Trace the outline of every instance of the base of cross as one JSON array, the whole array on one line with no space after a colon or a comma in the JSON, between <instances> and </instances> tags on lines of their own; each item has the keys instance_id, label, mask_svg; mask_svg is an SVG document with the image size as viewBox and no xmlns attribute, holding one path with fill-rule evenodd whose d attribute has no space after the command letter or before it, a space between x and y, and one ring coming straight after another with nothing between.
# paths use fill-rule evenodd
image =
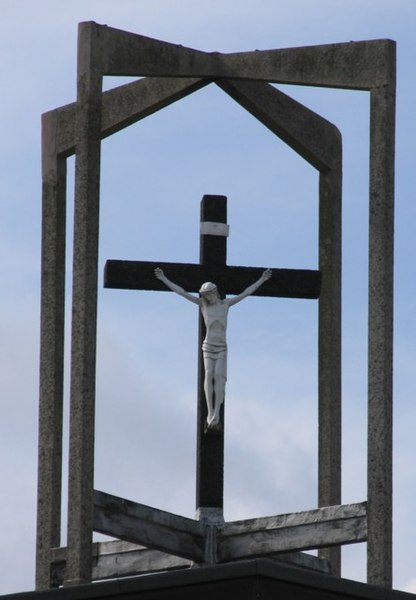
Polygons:
<instances>
[{"instance_id":1,"label":"base of cross","mask_svg":"<svg viewBox=\"0 0 416 600\"><path fill-rule=\"evenodd\" d=\"M190 519L114 496L103 492L94 491L94 531L108 535L121 541L94 543L93 580L135 575L160 571L226 563L252 558L267 557L330 573L328 562L300 551L367 541L367 507L365 502L347 505L332 506L301 512L229 522L224 521L221 508L202 507L197 510L197 519ZM54 551L52 562L52 575L53 585L61 585L65 578L66 548L59 548Z\"/></svg>"}]
</instances>

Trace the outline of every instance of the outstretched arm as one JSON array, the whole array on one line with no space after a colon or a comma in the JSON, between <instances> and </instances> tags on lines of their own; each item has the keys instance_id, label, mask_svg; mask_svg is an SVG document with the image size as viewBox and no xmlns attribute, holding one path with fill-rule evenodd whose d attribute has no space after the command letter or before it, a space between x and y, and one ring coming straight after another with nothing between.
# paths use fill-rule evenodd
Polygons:
<instances>
[{"instance_id":1,"label":"outstretched arm","mask_svg":"<svg viewBox=\"0 0 416 600\"><path fill-rule=\"evenodd\" d=\"M156 277L160 280L172 291L180 295L186 299L196 304L200 304L199 298L190 293L186 292L183 288L172 282L167 278L161 268L157 267L154 271Z\"/></svg>"},{"instance_id":2,"label":"outstretched arm","mask_svg":"<svg viewBox=\"0 0 416 600\"><path fill-rule=\"evenodd\" d=\"M250 286L246 288L243 292L236 296L227 300L229 307L239 302L248 296L254 293L266 280L270 279L272 273L271 269L266 269L258 280Z\"/></svg>"}]
</instances>

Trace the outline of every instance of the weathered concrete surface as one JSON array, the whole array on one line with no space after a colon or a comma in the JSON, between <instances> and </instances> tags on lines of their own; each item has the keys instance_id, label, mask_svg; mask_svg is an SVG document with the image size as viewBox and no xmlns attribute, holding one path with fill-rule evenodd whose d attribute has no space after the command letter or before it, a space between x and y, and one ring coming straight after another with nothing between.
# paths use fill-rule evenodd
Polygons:
<instances>
[{"instance_id":1,"label":"weathered concrete surface","mask_svg":"<svg viewBox=\"0 0 416 600\"><path fill-rule=\"evenodd\" d=\"M162 76L247 79L261 81L367 90L373 87L391 83L391 73L395 72L390 49L395 45L391 40L376 40L294 48L225 54L214 52L208 53L153 39L90 22L80 23L80 32L84 29L97 29L99 35L101 66L102 72L108 75L137 75L157 77Z\"/></svg>"},{"instance_id":2,"label":"weathered concrete surface","mask_svg":"<svg viewBox=\"0 0 416 600\"><path fill-rule=\"evenodd\" d=\"M197 521L169 513L107 494L94 491L94 530L136 544L142 544L149 548L182 557L200 563L211 564L273 554L280 552L291 552L313 548L365 541L367 536L367 518L366 503L340 506L332 506L303 512L231 522L222 522L213 527L211 521Z\"/></svg>"},{"instance_id":3,"label":"weathered concrete surface","mask_svg":"<svg viewBox=\"0 0 416 600\"><path fill-rule=\"evenodd\" d=\"M341 504L341 493L341 331L342 327L341 316L342 246L342 208L341 204L342 186L342 149L340 143L333 151L333 170L320 172L319 193L320 197L319 216L319 265L322 275L322 285L319 306L318 357L318 502L319 507ZM341 576L341 556L340 547L319 550L319 556L330 560L333 574Z\"/></svg>"},{"instance_id":4,"label":"weathered concrete surface","mask_svg":"<svg viewBox=\"0 0 416 600\"><path fill-rule=\"evenodd\" d=\"M179 556L198 562L203 562L205 528L197 521L110 495L103 492L94 491L94 530L104 534L137 544L141 544L149 548Z\"/></svg>"},{"instance_id":5,"label":"weathered concrete surface","mask_svg":"<svg viewBox=\"0 0 416 600\"><path fill-rule=\"evenodd\" d=\"M219 562L223 562L250 557L260 556L277 552L286 552L341 544L363 542L367 537L367 526L366 503L352 505L322 508L314 510L273 517L267 517L225 524L224 528L219 531L217 539L218 548L217 553Z\"/></svg>"},{"instance_id":6,"label":"weathered concrete surface","mask_svg":"<svg viewBox=\"0 0 416 600\"><path fill-rule=\"evenodd\" d=\"M42 167L43 171L42 240L40 365L38 467L37 545L37 588L44 588L49 586L49 574L50 548L60 544L61 510L62 437L63 393L63 383L65 272L66 200L66 160L50 152L53 147L55 123L54 115L46 115L43 120Z\"/></svg>"},{"instance_id":7,"label":"weathered concrete surface","mask_svg":"<svg viewBox=\"0 0 416 600\"><path fill-rule=\"evenodd\" d=\"M97 282L101 127L101 90L102 76L97 66L97 30L93 28L80 31L78 43L78 85L76 129L75 197L72 305L69 459L68 504L68 524L67 537L68 541L67 584L76 584L89 581L91 577L93 500L95 405L96 340L97 301Z\"/></svg>"},{"instance_id":8,"label":"weathered concrete surface","mask_svg":"<svg viewBox=\"0 0 416 600\"><path fill-rule=\"evenodd\" d=\"M153 78L151 79L141 79L115 88L102 93L101 137L105 138L152 114L209 84L210 80L182 78ZM75 153L75 124L77 104L72 103L45 113L45 117L55 119L48 150L52 149L54 155L70 156Z\"/></svg>"},{"instance_id":9,"label":"weathered concrete surface","mask_svg":"<svg viewBox=\"0 0 416 600\"><path fill-rule=\"evenodd\" d=\"M40 564L46 562L46 545L57 539L58 499L60 492L60 429L63 327L63 273L57 265L63 265L64 249L56 244L56 231L61 230L64 219L64 156L77 151L76 218L74 270L72 370L71 381L71 467L69 529L74 543L68 564L76 582L89 577L89 559L81 560L90 548L92 501L88 478L92 474L93 444L88 437L93 431L95 368L96 263L98 228L99 151L100 139L217 78L230 78L371 90L370 203L369 380L369 425L368 482L369 511L368 576L370 581L387 587L391 586L391 444L393 221L395 43L385 40L234 54L204 53L91 23L80 24L78 109L73 104L59 109L45 119L45 139L49 140L43 152L44 174L44 251L50 252L50 266L44 265L42 312L41 385L39 479L38 555ZM320 394L337 394L340 372L334 370L338 357L339 336L336 309L339 290L337 217L336 211L320 217L321 223L332 219L334 228L332 241L320 240L320 260L335 251L333 262L327 265L323 282L331 309L327 332L320 332ZM329 421L321 426L326 458L320 458L320 498L337 495L339 440L339 406L336 400ZM134 83L101 95L101 77L110 74L171 77L168 87L160 81ZM253 103L252 83L237 89L242 80L223 84L242 99L241 104L255 107L261 121L268 125L267 92L262 91L261 104ZM321 198L332 198L339 203L337 166L331 165L331 176L323 167L324 162L316 165L321 171ZM136 87L144 92L137 106L133 98ZM46 488L50 485L55 490L46 501ZM178 77L192 78L187 83L178 81ZM47 573L44 565L38 572Z\"/></svg>"},{"instance_id":10,"label":"weathered concrete surface","mask_svg":"<svg viewBox=\"0 0 416 600\"><path fill-rule=\"evenodd\" d=\"M97 542L93 544L92 571L92 580L98 580L113 579L117 577L123 577L137 575L141 573L146 574L157 572L189 568L193 565L192 561L176 556L120 540L104 542ZM53 587L61 586L65 578L67 548L63 547L52 550L51 580ZM314 568L312 563L310 568Z\"/></svg>"},{"instance_id":11,"label":"weathered concrete surface","mask_svg":"<svg viewBox=\"0 0 416 600\"><path fill-rule=\"evenodd\" d=\"M369 327L368 350L368 493L369 529L367 582L388 587L392 585L392 409L393 349L393 248L394 226L394 145L395 123L395 78L392 72L389 84L371 91L370 158L369 262Z\"/></svg>"},{"instance_id":12,"label":"weathered concrete surface","mask_svg":"<svg viewBox=\"0 0 416 600\"><path fill-rule=\"evenodd\" d=\"M260 82L252 82L233 80L222 80L216 83L222 89L278 137L319 171L334 169L339 169L339 160L341 144L341 135L338 129L330 122L280 91L268 84Z\"/></svg>"},{"instance_id":13,"label":"weathered concrete surface","mask_svg":"<svg viewBox=\"0 0 416 600\"><path fill-rule=\"evenodd\" d=\"M182 569L188 569L195 566L192 561L124 541L97 542L93 544L93 560L92 579L96 581L145 574L165 572ZM329 562L307 553L298 552L296 553L280 553L266 557L282 564L292 565L320 573L332 574ZM52 552L52 573L51 578L53 587L61 586L64 580L65 574L67 548L55 548Z\"/></svg>"}]
</instances>

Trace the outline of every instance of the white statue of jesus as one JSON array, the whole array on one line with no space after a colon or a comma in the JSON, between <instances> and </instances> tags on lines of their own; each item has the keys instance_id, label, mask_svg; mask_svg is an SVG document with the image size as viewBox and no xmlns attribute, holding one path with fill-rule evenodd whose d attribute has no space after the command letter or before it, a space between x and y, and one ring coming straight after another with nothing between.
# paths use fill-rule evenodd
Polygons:
<instances>
[{"instance_id":1,"label":"white statue of jesus","mask_svg":"<svg viewBox=\"0 0 416 600\"><path fill-rule=\"evenodd\" d=\"M204 283L199 290L200 297L195 296L168 279L161 268L155 268L155 276L163 282L170 289L183 297L199 306L206 326L206 336L202 345L203 357L205 370L204 389L208 409L207 422L208 429L218 429L220 421L220 408L224 401L227 372L227 350L226 333L228 312L229 308L253 293L267 280L271 277L272 273L270 269L266 269L258 280L238 295L232 298L220 299L216 284L209 282Z\"/></svg>"}]
</instances>

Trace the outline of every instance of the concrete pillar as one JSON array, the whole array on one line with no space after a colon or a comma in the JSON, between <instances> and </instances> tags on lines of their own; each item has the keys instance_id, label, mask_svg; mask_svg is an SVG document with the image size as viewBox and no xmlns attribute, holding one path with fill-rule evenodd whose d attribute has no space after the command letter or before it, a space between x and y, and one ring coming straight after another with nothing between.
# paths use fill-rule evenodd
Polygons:
<instances>
[{"instance_id":1,"label":"concrete pillar","mask_svg":"<svg viewBox=\"0 0 416 600\"><path fill-rule=\"evenodd\" d=\"M38 463L37 536L36 559L36 589L46 589L50 587L50 548L60 546L61 509L63 384L65 284L66 186L66 160L55 153L56 145L56 113L48 113L43 116L42 125L42 175L43 179L42 200L42 242L40 376Z\"/></svg>"},{"instance_id":2,"label":"concrete pillar","mask_svg":"<svg viewBox=\"0 0 416 600\"><path fill-rule=\"evenodd\" d=\"M319 266L322 277L322 286L319 300L318 385L319 410L318 485L318 505L321 507L341 504L341 273L342 269L341 256L341 220L342 216L341 203L342 178L341 163L341 141L340 141L333 170L320 173L319 255ZM332 574L340 577L341 561L341 547L321 548L319 556L330 561Z\"/></svg>"},{"instance_id":3,"label":"concrete pillar","mask_svg":"<svg viewBox=\"0 0 416 600\"><path fill-rule=\"evenodd\" d=\"M68 545L66 585L91 581L93 496L96 345L98 240L99 220L100 147L101 127L101 86L102 80L99 64L98 26L93 23L80 24L78 43L78 107L76 123L76 157L73 270L70 414L69 481L68 490Z\"/></svg>"},{"instance_id":4,"label":"concrete pillar","mask_svg":"<svg viewBox=\"0 0 416 600\"><path fill-rule=\"evenodd\" d=\"M368 546L367 574L368 583L388 588L392 587L392 375L393 327L393 245L394 223L394 143L395 121L394 56L392 56L392 84L371 90L370 159L370 226L369 249L369 328L368 351Z\"/></svg>"}]
</instances>

